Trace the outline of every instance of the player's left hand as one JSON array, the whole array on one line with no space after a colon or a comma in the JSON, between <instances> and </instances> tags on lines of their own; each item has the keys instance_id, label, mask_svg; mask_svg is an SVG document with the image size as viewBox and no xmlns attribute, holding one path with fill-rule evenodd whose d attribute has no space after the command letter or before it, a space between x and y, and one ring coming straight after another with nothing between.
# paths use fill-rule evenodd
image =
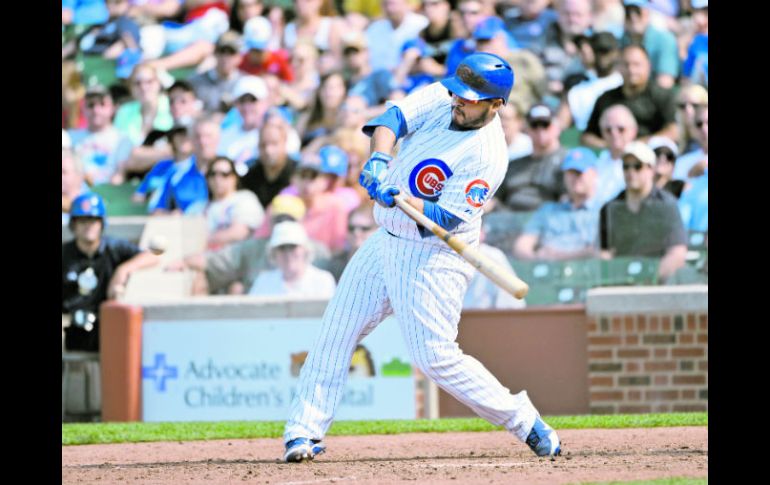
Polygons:
<instances>
[{"instance_id":1,"label":"player's left hand","mask_svg":"<svg viewBox=\"0 0 770 485\"><path fill-rule=\"evenodd\" d=\"M395 201L394 196L399 194L400 190L397 186L393 185L385 185L377 188L373 196L374 200L382 206L387 208L391 208L395 206Z\"/></svg>"},{"instance_id":2,"label":"player's left hand","mask_svg":"<svg viewBox=\"0 0 770 485\"><path fill-rule=\"evenodd\" d=\"M387 174L388 163L392 160L392 156L381 152L375 151L371 155L369 159L364 166L359 177L359 184L369 192L370 197L374 198L374 193L378 188L379 184L384 180Z\"/></svg>"}]
</instances>

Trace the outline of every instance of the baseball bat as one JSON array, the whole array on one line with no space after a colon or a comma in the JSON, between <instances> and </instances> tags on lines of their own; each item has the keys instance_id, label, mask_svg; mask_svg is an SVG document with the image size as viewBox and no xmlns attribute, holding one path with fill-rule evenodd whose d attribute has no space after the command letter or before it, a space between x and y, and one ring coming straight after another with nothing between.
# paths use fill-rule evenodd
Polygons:
<instances>
[{"instance_id":1,"label":"baseball bat","mask_svg":"<svg viewBox=\"0 0 770 485\"><path fill-rule=\"evenodd\" d=\"M483 274L500 287L518 299L524 298L528 292L529 286L523 281L491 260L476 249L454 236L430 219L409 203L402 192L394 197L395 205L416 222L428 229L445 242L456 252Z\"/></svg>"}]
</instances>

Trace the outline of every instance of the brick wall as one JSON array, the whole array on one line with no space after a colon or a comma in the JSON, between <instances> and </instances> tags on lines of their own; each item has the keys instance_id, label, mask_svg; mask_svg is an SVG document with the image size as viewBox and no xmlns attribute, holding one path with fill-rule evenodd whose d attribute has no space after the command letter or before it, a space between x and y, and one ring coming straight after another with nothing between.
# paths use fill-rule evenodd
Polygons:
<instances>
[{"instance_id":1,"label":"brick wall","mask_svg":"<svg viewBox=\"0 0 770 485\"><path fill-rule=\"evenodd\" d=\"M588 361L590 404L591 413L633 413L708 411L708 310L691 304L689 308L666 308L666 304L635 309L630 299L627 307L617 302L604 308L593 308L588 315Z\"/></svg>"}]
</instances>

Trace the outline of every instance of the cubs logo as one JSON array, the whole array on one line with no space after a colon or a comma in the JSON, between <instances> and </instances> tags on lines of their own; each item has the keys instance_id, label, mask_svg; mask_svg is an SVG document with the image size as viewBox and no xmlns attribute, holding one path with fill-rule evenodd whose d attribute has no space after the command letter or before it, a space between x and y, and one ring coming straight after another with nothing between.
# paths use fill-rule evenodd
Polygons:
<instances>
[{"instance_id":1,"label":"cubs logo","mask_svg":"<svg viewBox=\"0 0 770 485\"><path fill-rule=\"evenodd\" d=\"M482 207L488 197L490 188L487 182L481 179L475 179L467 185L465 191L467 203L473 207L478 208Z\"/></svg>"},{"instance_id":2,"label":"cubs logo","mask_svg":"<svg viewBox=\"0 0 770 485\"><path fill-rule=\"evenodd\" d=\"M448 178L454 174L449 167L444 161L437 159L426 159L415 166L412 170L409 177L409 184L411 192L415 196L435 203L439 198Z\"/></svg>"}]
</instances>

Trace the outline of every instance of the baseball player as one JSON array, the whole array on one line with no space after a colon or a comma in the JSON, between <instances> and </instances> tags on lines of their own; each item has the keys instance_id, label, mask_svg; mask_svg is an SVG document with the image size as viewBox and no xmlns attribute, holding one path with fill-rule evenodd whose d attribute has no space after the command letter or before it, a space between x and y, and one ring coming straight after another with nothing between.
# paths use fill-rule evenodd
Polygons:
<instances>
[{"instance_id":1,"label":"baseball player","mask_svg":"<svg viewBox=\"0 0 770 485\"><path fill-rule=\"evenodd\" d=\"M508 169L507 148L497 111L507 100L515 79L511 66L499 56L481 52L464 58L453 76L420 89L401 100L388 103L388 111L366 124L363 131L371 137L371 154L362 171L359 182L377 203L373 215L381 228L364 243L345 268L336 291L323 316L320 333L303 366L284 432L285 462L307 461L326 450L322 440L331 424L345 384L353 352L360 341L391 313L396 316L413 363L436 384L493 424L503 426L540 456L560 455L560 443L555 431L542 420L524 390L512 395L478 360L463 353L455 342L464 294L475 270L461 256L396 208L393 197L403 191L410 203L435 222L468 243L478 246L483 204L493 196ZM397 158L391 155L398 140L402 143Z\"/></svg>"}]
</instances>

